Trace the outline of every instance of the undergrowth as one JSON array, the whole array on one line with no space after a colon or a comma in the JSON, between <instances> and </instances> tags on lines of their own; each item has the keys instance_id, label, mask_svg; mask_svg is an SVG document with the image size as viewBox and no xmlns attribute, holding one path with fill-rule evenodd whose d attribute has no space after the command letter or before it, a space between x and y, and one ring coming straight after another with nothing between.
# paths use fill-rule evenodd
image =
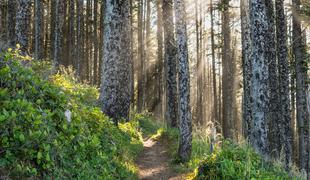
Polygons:
<instances>
[{"instance_id":1,"label":"undergrowth","mask_svg":"<svg viewBox=\"0 0 310 180\"><path fill-rule=\"evenodd\" d=\"M143 148L141 130L139 123L145 116L140 115L136 116L129 122L121 122L117 128L109 118L102 114L98 105L98 90L90 86L78 83L73 77L71 73L53 74L49 72L51 66L46 62L36 62L27 57L20 56L18 50L10 50L0 56L0 178L24 179L22 178L44 179L136 179L136 168L134 164L134 159Z\"/></svg>"},{"instance_id":2,"label":"undergrowth","mask_svg":"<svg viewBox=\"0 0 310 180\"><path fill-rule=\"evenodd\" d=\"M170 154L173 158L171 163L175 170L180 173L186 174L187 179L208 180L219 180L223 179L228 180L237 180L242 179L257 180L255 179L275 180L303 179L299 172L292 168L290 172L288 172L284 169L282 164L277 162L265 162L247 143L236 144L226 140L221 141L214 143L212 148L210 145L212 133L208 131L195 130L193 133L192 144L192 150L191 159L186 163L180 163L177 156L178 142L177 140L179 137L177 129L173 128L174 129L166 129L164 135L169 141L169 150Z\"/></svg>"},{"instance_id":3,"label":"undergrowth","mask_svg":"<svg viewBox=\"0 0 310 180\"><path fill-rule=\"evenodd\" d=\"M149 116L140 114L134 115L130 122L121 122L117 128L110 119L103 114L100 109L100 104L97 100L99 95L98 88L79 83L74 77L72 70L64 69L58 74L53 74L51 63L43 61L37 62L28 57L20 56L18 50L10 51L0 55L0 177L6 179L108 179L136 179L137 169L134 163L134 159L143 148L143 138L166 139L171 157L175 157L171 162L176 170L181 173L187 173L189 179L226 179L230 180L245 179L298 179L298 174L287 173L280 164L267 163L246 144L236 144L226 141L216 144L211 153L209 132L193 132L192 155L188 163L180 164L177 158L177 153L179 133L177 128L168 128L159 123L155 123Z\"/></svg>"}]
</instances>

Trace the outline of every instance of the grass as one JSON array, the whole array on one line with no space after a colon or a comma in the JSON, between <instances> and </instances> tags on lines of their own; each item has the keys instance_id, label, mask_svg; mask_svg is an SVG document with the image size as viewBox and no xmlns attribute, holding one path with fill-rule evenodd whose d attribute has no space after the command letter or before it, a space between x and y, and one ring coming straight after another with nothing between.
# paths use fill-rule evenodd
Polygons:
<instances>
[{"instance_id":1,"label":"grass","mask_svg":"<svg viewBox=\"0 0 310 180\"><path fill-rule=\"evenodd\" d=\"M170 154L173 159L171 163L176 171L183 174L187 174L187 179L204 179L209 180L226 179L230 180L247 179L285 180L294 179L305 179L293 166L289 173L283 168L283 164L278 161L276 162L266 162L251 148L249 144L245 143L236 144L226 140L222 140L221 137L218 137L219 141L213 144L212 149L210 144L212 135L211 131L209 130L204 131L196 129L193 133L192 146L192 152L191 159L186 163L179 163L177 156L178 140L178 133L177 129L166 129L164 135L169 141L169 150Z\"/></svg>"}]
</instances>

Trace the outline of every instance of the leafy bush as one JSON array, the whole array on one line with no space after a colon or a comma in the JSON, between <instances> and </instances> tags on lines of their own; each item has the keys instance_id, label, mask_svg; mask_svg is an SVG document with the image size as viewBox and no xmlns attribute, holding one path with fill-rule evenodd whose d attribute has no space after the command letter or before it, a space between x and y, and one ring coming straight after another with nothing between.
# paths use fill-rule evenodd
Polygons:
<instances>
[{"instance_id":1,"label":"leafy bush","mask_svg":"<svg viewBox=\"0 0 310 180\"><path fill-rule=\"evenodd\" d=\"M133 159L142 148L141 134L138 130L140 125L136 120L128 123L122 123L116 128L109 118L102 114L97 105L98 92L96 88L78 83L68 74L50 76L43 71L37 72L41 75L46 74L50 80L43 79L27 65L29 59L18 55L18 51L11 50L0 56L0 177L17 178L31 177L43 179L121 179L135 176L136 169L133 164ZM49 64L30 62L36 71Z\"/></svg>"},{"instance_id":2,"label":"leafy bush","mask_svg":"<svg viewBox=\"0 0 310 180\"><path fill-rule=\"evenodd\" d=\"M226 179L230 180L247 179L260 179L281 180L298 179L300 178L291 176L283 169L281 165L277 165L273 163L267 163L251 148L247 145L237 145L232 143L228 141L224 141L222 145L221 149L215 151L205 156L204 160L200 163L199 167L195 171L195 179Z\"/></svg>"},{"instance_id":3,"label":"leafy bush","mask_svg":"<svg viewBox=\"0 0 310 180\"><path fill-rule=\"evenodd\" d=\"M172 157L174 157L173 166L175 170L186 175L187 179L212 180L222 179L225 180L253 179L275 180L298 179L303 179L302 175L296 170L292 168L290 172L288 172L283 168L283 164L279 162L267 162L263 160L261 156L256 153L249 145L244 143L240 144L235 144L227 140L219 141L213 145L213 150L211 153L210 142L210 138L212 135L212 131L207 129L207 130L196 129L193 133L191 159L186 163L180 163L177 155L179 131L173 128L174 129L166 129L164 136L166 136L169 142L169 152ZM220 136L216 138L222 140Z\"/></svg>"}]
</instances>

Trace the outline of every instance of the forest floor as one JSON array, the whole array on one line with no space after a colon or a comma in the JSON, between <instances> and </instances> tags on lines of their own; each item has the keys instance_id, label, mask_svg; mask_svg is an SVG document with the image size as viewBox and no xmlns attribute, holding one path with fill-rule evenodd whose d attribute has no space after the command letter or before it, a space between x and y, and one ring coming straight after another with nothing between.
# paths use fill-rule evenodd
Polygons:
<instances>
[{"instance_id":1,"label":"forest floor","mask_svg":"<svg viewBox=\"0 0 310 180\"><path fill-rule=\"evenodd\" d=\"M144 147L144 149L138 157L136 161L136 163L139 169L139 179L144 180L180 180L185 178L180 174L176 173L172 168L170 165L170 162L171 158L169 157L168 150L168 142L161 138L158 141L151 138L146 138L143 143Z\"/></svg>"}]
</instances>

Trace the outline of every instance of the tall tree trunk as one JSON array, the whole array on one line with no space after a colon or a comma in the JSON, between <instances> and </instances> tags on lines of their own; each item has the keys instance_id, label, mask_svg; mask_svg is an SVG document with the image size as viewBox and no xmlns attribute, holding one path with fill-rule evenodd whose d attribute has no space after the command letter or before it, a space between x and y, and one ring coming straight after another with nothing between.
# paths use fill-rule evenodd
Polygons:
<instances>
[{"instance_id":1,"label":"tall tree trunk","mask_svg":"<svg viewBox=\"0 0 310 180\"><path fill-rule=\"evenodd\" d=\"M203 126L206 119L206 109L207 105L205 105L207 95L206 92L210 92L210 91L207 86L206 78L207 74L208 73L205 73L210 71L206 71L205 55L204 44L205 42L203 37L204 32L203 21L204 21L203 16L203 8L202 3L199 7L199 18L198 16L199 22L199 49L200 69L200 78L201 86L198 88L200 88L199 93L201 93L200 99L201 105L200 111L199 113L201 118L199 120L200 122L198 123L202 126ZM208 101L209 107L211 107L212 101ZM204 90L207 89L209 90Z\"/></svg>"},{"instance_id":2,"label":"tall tree trunk","mask_svg":"<svg viewBox=\"0 0 310 180\"><path fill-rule=\"evenodd\" d=\"M76 38L75 37L76 33L75 28L75 15L76 7L75 9L76 1L74 0L70 0L69 3L69 35L69 39L68 46L69 56L68 62L69 60L69 65L73 65L75 68L75 64L74 60L77 58L75 52L75 42Z\"/></svg>"},{"instance_id":3,"label":"tall tree trunk","mask_svg":"<svg viewBox=\"0 0 310 180\"><path fill-rule=\"evenodd\" d=\"M300 0L294 0L293 3L294 12L293 21L293 53L295 58L296 78L296 98L297 120L298 127L299 143L299 165L301 169L307 169L307 160L309 156L309 151L307 146L309 139L308 134L306 126L309 122L309 114L307 114L307 101L306 103L307 96L306 92L307 88L307 71L305 67L307 67L306 56L305 57L306 51L306 47L302 37L302 33L300 21L297 16L300 14Z\"/></svg>"},{"instance_id":4,"label":"tall tree trunk","mask_svg":"<svg viewBox=\"0 0 310 180\"><path fill-rule=\"evenodd\" d=\"M50 57L50 40L51 42L50 35L50 28L51 30L50 21L50 10L51 12L50 0L47 0L46 3L46 14L47 14L45 18L44 17L45 21L45 33L44 38L45 36L44 43L44 58L46 58Z\"/></svg>"},{"instance_id":5,"label":"tall tree trunk","mask_svg":"<svg viewBox=\"0 0 310 180\"><path fill-rule=\"evenodd\" d=\"M94 61L93 65L94 74L93 83L94 85L98 84L98 76L99 78L98 71L98 39L97 41L98 37L97 25L98 9L98 0L94 0L94 4L93 13L94 17L93 18L94 25L93 36L94 52Z\"/></svg>"},{"instance_id":6,"label":"tall tree trunk","mask_svg":"<svg viewBox=\"0 0 310 180\"><path fill-rule=\"evenodd\" d=\"M62 47L62 52L67 52L65 53L61 53L61 60L60 64L64 65L66 68L69 64L69 54L70 54L68 50L69 50L68 36L69 34L69 19L67 18L68 16L68 7L69 3L68 1L64 1L63 4L63 13L62 17L64 18L62 28L62 37L61 41Z\"/></svg>"},{"instance_id":7,"label":"tall tree trunk","mask_svg":"<svg viewBox=\"0 0 310 180\"><path fill-rule=\"evenodd\" d=\"M144 93L145 99L145 106L147 110L152 111L154 110L152 108L151 110L152 96L152 82L150 79L152 71L151 70L150 54L151 50L151 40L150 36L151 30L151 4L150 0L145 0L146 2L146 7L145 12L146 10L145 33L145 42L146 50L144 51L145 53L145 77L144 75L145 81Z\"/></svg>"},{"instance_id":8,"label":"tall tree trunk","mask_svg":"<svg viewBox=\"0 0 310 180\"><path fill-rule=\"evenodd\" d=\"M287 169L292 159L292 131L291 127L290 106L290 93L289 88L290 90L289 73L288 51L287 44L287 27L286 20L284 12L284 0L276 0L276 27L277 47L278 67L279 77L279 81L280 111L279 126L280 133L279 144L281 144L279 152L283 152L285 160L285 164L287 164Z\"/></svg>"},{"instance_id":9,"label":"tall tree trunk","mask_svg":"<svg viewBox=\"0 0 310 180\"><path fill-rule=\"evenodd\" d=\"M169 126L172 127L176 127L177 125L178 111L177 112L178 107L177 96L177 70L176 65L177 67L176 58L177 50L175 46L174 30L173 11L173 4L172 0L163 0L163 9L164 31L164 35L165 53L164 55L165 59L166 75L165 73L166 81L166 101L167 103L166 108L167 108L165 116Z\"/></svg>"},{"instance_id":10,"label":"tall tree trunk","mask_svg":"<svg viewBox=\"0 0 310 180\"><path fill-rule=\"evenodd\" d=\"M144 5L143 0L139 0L138 19L138 51L139 55L138 62L139 60L138 71L138 104L137 108L138 112L142 112L143 111L144 89L144 79L143 74L144 66L143 68L144 62L144 48L143 29L143 7Z\"/></svg>"},{"instance_id":11,"label":"tall tree trunk","mask_svg":"<svg viewBox=\"0 0 310 180\"><path fill-rule=\"evenodd\" d=\"M218 105L217 89L216 72L215 51L215 47L214 22L214 13L213 4L213 0L210 0L210 9L211 27L211 44L212 62L212 68L213 92L213 109L214 107L213 114L214 119L213 121L215 126L221 124L219 123L218 112Z\"/></svg>"},{"instance_id":12,"label":"tall tree trunk","mask_svg":"<svg viewBox=\"0 0 310 180\"><path fill-rule=\"evenodd\" d=\"M180 136L180 139L178 152L180 159L184 162L190 159L192 144L192 126L191 122L190 101L190 78L188 56L187 33L186 21L186 17L185 2L182 0L174 0L175 6L176 31L177 47L177 52L179 67L179 103L180 101L179 110Z\"/></svg>"},{"instance_id":13,"label":"tall tree trunk","mask_svg":"<svg viewBox=\"0 0 310 180\"><path fill-rule=\"evenodd\" d=\"M203 81L202 75L203 77L203 71L201 55L200 48L201 50L201 35L200 37L201 23L201 18L198 13L199 13L198 6L201 6L199 5L198 4L199 0L196 0L195 3L195 12L196 38L196 58L197 63L196 65L197 81L197 85L196 108L196 121L197 125L202 123L203 113L203 97L202 90L204 85L202 81Z\"/></svg>"},{"instance_id":14,"label":"tall tree trunk","mask_svg":"<svg viewBox=\"0 0 310 180\"><path fill-rule=\"evenodd\" d=\"M157 100L156 99L158 106L158 117L162 117L163 111L163 98L162 100L163 92L163 60L163 25L162 4L162 0L157 0L156 4L157 12L157 42L158 46L157 51L157 65L156 76L157 82L156 86L157 88L157 92L156 96Z\"/></svg>"},{"instance_id":15,"label":"tall tree trunk","mask_svg":"<svg viewBox=\"0 0 310 180\"><path fill-rule=\"evenodd\" d=\"M130 22L130 6L129 1L116 2L113 0L107 0L106 3L105 19L104 36L104 46L103 69L101 91L100 99L102 103L102 110L105 114L109 116L114 120L115 124L117 124L119 119L122 118L128 119L129 118L131 87L131 50L129 45L130 43Z\"/></svg>"},{"instance_id":16,"label":"tall tree trunk","mask_svg":"<svg viewBox=\"0 0 310 180\"><path fill-rule=\"evenodd\" d=\"M242 48L243 80L243 103L242 107L243 115L242 114L243 120L243 133L246 138L249 137L250 132L252 127L251 126L252 113L251 104L251 80L252 74L251 69L252 69L250 56L251 54L251 45L250 26L249 5L249 0L241 0L241 6L240 4L241 10L241 24L242 34L241 32L242 38Z\"/></svg>"},{"instance_id":17,"label":"tall tree trunk","mask_svg":"<svg viewBox=\"0 0 310 180\"><path fill-rule=\"evenodd\" d=\"M84 0L78 0L77 5L77 17L76 21L77 27L77 37L76 52L77 57L76 64L76 68L80 79L82 79L82 65L84 53L84 42L83 38L84 30L84 17L83 12Z\"/></svg>"},{"instance_id":18,"label":"tall tree trunk","mask_svg":"<svg viewBox=\"0 0 310 180\"><path fill-rule=\"evenodd\" d=\"M85 36L84 42L85 40L85 55L83 61L83 71L84 71L82 75L82 79L85 81L89 82L90 63L91 59L90 57L91 51L90 45L91 43L89 34L91 34L91 4L90 0L87 0L86 3L86 11L85 28L86 28L85 31L84 38Z\"/></svg>"},{"instance_id":19,"label":"tall tree trunk","mask_svg":"<svg viewBox=\"0 0 310 180\"><path fill-rule=\"evenodd\" d=\"M233 105L235 100L234 99L234 89L233 91L234 83L234 65L233 59L231 56L231 50L230 43L231 45L230 25L229 4L229 0L222 0L222 5L223 11L222 9L223 14L222 19L223 17L222 28L223 38L224 42L223 47L222 61L223 73L222 77L223 79L223 134L225 138L228 138L233 139L233 124L234 114Z\"/></svg>"},{"instance_id":20,"label":"tall tree trunk","mask_svg":"<svg viewBox=\"0 0 310 180\"><path fill-rule=\"evenodd\" d=\"M251 48L252 46L251 55L251 60L252 72L253 76L251 78L251 95L252 103L251 101L252 114L251 129L249 138L251 143L254 147L260 154L267 155L268 150L267 127L268 120L269 98L268 94L269 92L268 85L269 81L268 66L268 59L264 56L266 55L265 51L268 44L265 41L265 36L267 32L268 28L268 23L266 13L266 8L263 0L250 0L250 16L251 42Z\"/></svg>"},{"instance_id":21,"label":"tall tree trunk","mask_svg":"<svg viewBox=\"0 0 310 180\"><path fill-rule=\"evenodd\" d=\"M130 21L131 27L130 31L130 35L131 41L130 39L131 54L132 65L131 70L132 79L131 88L131 110L134 111L135 109L135 66L134 49L134 24L134 18L133 14L135 3L135 1L134 0L130 0L130 12L131 16Z\"/></svg>"},{"instance_id":22,"label":"tall tree trunk","mask_svg":"<svg viewBox=\"0 0 310 180\"><path fill-rule=\"evenodd\" d=\"M55 41L55 37L56 21L56 0L51 0L50 3L51 8L50 13L50 25L51 23L50 32L50 59L54 59L54 55Z\"/></svg>"},{"instance_id":23,"label":"tall tree trunk","mask_svg":"<svg viewBox=\"0 0 310 180\"><path fill-rule=\"evenodd\" d=\"M5 1L0 1L0 38L2 42L0 43L5 43L7 39L6 36L6 22L7 6L7 2Z\"/></svg>"},{"instance_id":24,"label":"tall tree trunk","mask_svg":"<svg viewBox=\"0 0 310 180\"><path fill-rule=\"evenodd\" d=\"M43 29L44 25L43 18L43 11L44 9L42 0L35 0L35 58L38 59L42 59L43 57L43 36L44 34Z\"/></svg>"},{"instance_id":25,"label":"tall tree trunk","mask_svg":"<svg viewBox=\"0 0 310 180\"><path fill-rule=\"evenodd\" d=\"M15 33L16 18L17 8L16 10L17 4L17 0L9 0L8 3L8 7L7 18L6 23L7 21L7 37L9 46L14 47L16 44L16 31Z\"/></svg>"},{"instance_id":26,"label":"tall tree trunk","mask_svg":"<svg viewBox=\"0 0 310 180\"><path fill-rule=\"evenodd\" d=\"M55 16L55 32L54 39L55 37L54 44L54 53L53 51L54 57L53 55L54 59L54 68L55 66L56 70L62 61L62 54L63 48L62 44L63 40L63 34L64 16L64 10L65 12L64 5L64 1L60 0L56 0L55 5L55 11L56 9Z\"/></svg>"},{"instance_id":27,"label":"tall tree trunk","mask_svg":"<svg viewBox=\"0 0 310 180\"><path fill-rule=\"evenodd\" d=\"M268 61L269 81L269 120L268 124L269 128L268 136L269 144L269 152L272 158L279 158L280 153L279 134L279 121L281 112L279 102L279 84L277 64L276 56L276 52L275 29L275 25L274 6L272 1L265 1L267 19L268 21L268 29L265 38L266 48L265 53L266 53L265 57Z\"/></svg>"},{"instance_id":28,"label":"tall tree trunk","mask_svg":"<svg viewBox=\"0 0 310 180\"><path fill-rule=\"evenodd\" d=\"M18 8L16 15L16 24L15 28L16 36L16 40L20 45L20 49L22 53L28 53L27 50L28 50L29 42L29 37L30 27L29 29L31 14L31 10L30 12L31 4L31 0L18 0L17 6Z\"/></svg>"},{"instance_id":29,"label":"tall tree trunk","mask_svg":"<svg viewBox=\"0 0 310 180\"><path fill-rule=\"evenodd\" d=\"M101 78L100 77L99 79L98 86L102 85L101 84L102 77L101 77L102 73L102 65L103 53L103 49L102 51L103 47L104 38L103 34L104 36L104 25L105 9L105 1L107 0L102 0L100 4L100 36L99 47L100 51L99 54L99 75Z\"/></svg>"}]
</instances>

